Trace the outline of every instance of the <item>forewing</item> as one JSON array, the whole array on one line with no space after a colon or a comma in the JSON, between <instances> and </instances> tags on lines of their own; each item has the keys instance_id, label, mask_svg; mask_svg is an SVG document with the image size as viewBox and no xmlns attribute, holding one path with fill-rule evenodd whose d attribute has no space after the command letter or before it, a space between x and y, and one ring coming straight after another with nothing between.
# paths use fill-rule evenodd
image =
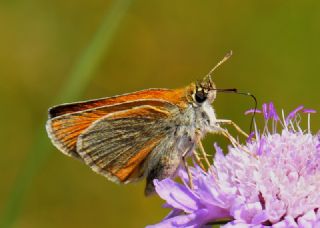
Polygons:
<instances>
[{"instance_id":1,"label":"forewing","mask_svg":"<svg viewBox=\"0 0 320 228\"><path fill-rule=\"evenodd\" d=\"M49 117L52 118L63 115L71 113L78 112L98 108L104 106L108 106L115 105L127 102L130 102L138 100L153 100L155 99L160 100L164 100L179 106L183 105L185 102L185 89L177 89L173 90L169 89L162 89L156 88L158 89L151 89L143 90L131 93L110 97L92 100L80 102L63 104L58 106L52 107L49 111Z\"/></svg>"},{"instance_id":2,"label":"forewing","mask_svg":"<svg viewBox=\"0 0 320 228\"><path fill-rule=\"evenodd\" d=\"M109 179L115 182L129 182L139 173L142 163L148 155L158 144L162 142L167 134L171 134L174 129L174 119L179 109L172 105L164 108L147 105L144 105L139 107L110 114L92 124L92 125L79 136L77 147L78 152L87 165L88 165L95 171L105 176Z\"/></svg>"},{"instance_id":3,"label":"forewing","mask_svg":"<svg viewBox=\"0 0 320 228\"><path fill-rule=\"evenodd\" d=\"M155 107L166 109L172 109L175 105L166 101L162 100L141 99L140 100L125 102L113 105L109 105L103 106L96 108L64 114L50 119L50 115L46 126L48 134L52 141L55 146L66 155L75 157L80 158L76 146L79 135L85 131L91 124L100 119L112 113L113 113L125 110L130 110L136 107L139 107L143 105L149 105Z\"/></svg>"}]
</instances>

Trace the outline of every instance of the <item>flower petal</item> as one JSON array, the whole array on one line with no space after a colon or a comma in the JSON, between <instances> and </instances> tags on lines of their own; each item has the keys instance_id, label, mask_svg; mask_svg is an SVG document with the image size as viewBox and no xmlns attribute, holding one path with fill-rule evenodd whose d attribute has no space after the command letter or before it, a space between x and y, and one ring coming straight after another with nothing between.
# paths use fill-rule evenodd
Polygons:
<instances>
[{"instance_id":1,"label":"flower petal","mask_svg":"<svg viewBox=\"0 0 320 228\"><path fill-rule=\"evenodd\" d=\"M223 226L220 227L223 228L264 228L264 226L260 224L258 225L246 224L248 223L241 221L237 220L233 220L235 221L230 222Z\"/></svg>"},{"instance_id":2,"label":"flower petal","mask_svg":"<svg viewBox=\"0 0 320 228\"><path fill-rule=\"evenodd\" d=\"M202 209L193 213L185 215L181 215L164 220L161 222L157 224L148 226L145 228L163 228L167 227L174 228L200 228L205 227L205 225L208 221L208 213L207 209Z\"/></svg>"},{"instance_id":3,"label":"flower petal","mask_svg":"<svg viewBox=\"0 0 320 228\"><path fill-rule=\"evenodd\" d=\"M267 220L268 220L268 218L267 214L263 211L262 212L262 207L260 203L259 202L255 202L255 203L244 204L239 206L239 207L234 208L233 213L234 214L232 214L235 219L246 222L249 224L258 224Z\"/></svg>"},{"instance_id":4,"label":"flower petal","mask_svg":"<svg viewBox=\"0 0 320 228\"><path fill-rule=\"evenodd\" d=\"M164 219L164 220L172 218L177 216L181 214L182 212L183 214L183 211L179 209L174 208L171 212L170 210L170 212Z\"/></svg>"},{"instance_id":5,"label":"flower petal","mask_svg":"<svg viewBox=\"0 0 320 228\"><path fill-rule=\"evenodd\" d=\"M154 179L154 183L156 191L162 199L166 200L167 204L174 208L180 209L187 213L190 213L196 210L200 209L201 205L200 205L198 197L185 186L181 184L177 183L170 179L165 179L161 181L155 180Z\"/></svg>"},{"instance_id":6,"label":"flower petal","mask_svg":"<svg viewBox=\"0 0 320 228\"><path fill-rule=\"evenodd\" d=\"M316 220L316 215L314 211L315 210L312 210L308 212L301 217L298 218L298 225L302 227L313 227L314 222L316 222L317 218Z\"/></svg>"}]
</instances>

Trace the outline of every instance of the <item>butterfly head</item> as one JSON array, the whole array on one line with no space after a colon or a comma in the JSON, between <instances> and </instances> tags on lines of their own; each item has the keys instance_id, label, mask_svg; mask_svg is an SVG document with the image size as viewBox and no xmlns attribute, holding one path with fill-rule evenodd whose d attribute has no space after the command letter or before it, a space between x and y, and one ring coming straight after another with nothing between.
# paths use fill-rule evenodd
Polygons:
<instances>
[{"instance_id":1,"label":"butterfly head","mask_svg":"<svg viewBox=\"0 0 320 228\"><path fill-rule=\"evenodd\" d=\"M194 105L196 106L200 106L201 104L206 102L211 104L215 99L216 97L217 90L211 78L212 73L221 65L232 56L232 51L231 51L225 55L224 58L217 63L204 78L201 82L198 82L191 86L191 97ZM191 98L187 100L191 101Z\"/></svg>"},{"instance_id":2,"label":"butterfly head","mask_svg":"<svg viewBox=\"0 0 320 228\"><path fill-rule=\"evenodd\" d=\"M189 101L193 103L194 106L199 106L206 102L211 103L215 100L216 96L216 89L215 85L212 80L210 76L208 74L202 81L194 83L191 86L190 94L189 98L190 97Z\"/></svg>"}]
</instances>

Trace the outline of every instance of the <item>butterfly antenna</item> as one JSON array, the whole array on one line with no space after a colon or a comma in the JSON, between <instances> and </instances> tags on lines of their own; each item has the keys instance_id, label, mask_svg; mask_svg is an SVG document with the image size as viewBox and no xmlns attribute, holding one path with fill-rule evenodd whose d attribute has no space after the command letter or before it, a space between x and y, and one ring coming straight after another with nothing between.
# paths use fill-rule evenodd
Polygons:
<instances>
[{"instance_id":1,"label":"butterfly antenna","mask_svg":"<svg viewBox=\"0 0 320 228\"><path fill-rule=\"evenodd\" d=\"M224 58L217 63L209 72L207 75L207 77L210 77L211 79L211 74L220 66L225 62L231 57L233 53L231 49L224 57Z\"/></svg>"}]
</instances>

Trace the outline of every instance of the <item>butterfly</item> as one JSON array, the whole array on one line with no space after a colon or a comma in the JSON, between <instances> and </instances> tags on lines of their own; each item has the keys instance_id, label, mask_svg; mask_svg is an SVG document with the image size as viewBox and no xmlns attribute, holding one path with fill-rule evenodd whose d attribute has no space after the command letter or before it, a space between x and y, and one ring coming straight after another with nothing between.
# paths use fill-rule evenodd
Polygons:
<instances>
[{"instance_id":1,"label":"butterfly","mask_svg":"<svg viewBox=\"0 0 320 228\"><path fill-rule=\"evenodd\" d=\"M126 94L110 97L74 103L69 103L56 106L49 109L49 118L46 125L47 133L53 144L65 155L80 159L94 171L104 176L112 182L121 183L130 183L146 177L145 195L149 195L154 192L153 180L173 177L181 164L186 164L186 157L193 155L197 146L203 147L200 140L209 132L214 133L221 133L231 138L227 131L220 127L220 123L234 123L228 120L217 120L212 104L216 97L217 90L211 78L212 71L229 57L228 55L202 80L179 89L148 89Z\"/></svg>"}]
</instances>

